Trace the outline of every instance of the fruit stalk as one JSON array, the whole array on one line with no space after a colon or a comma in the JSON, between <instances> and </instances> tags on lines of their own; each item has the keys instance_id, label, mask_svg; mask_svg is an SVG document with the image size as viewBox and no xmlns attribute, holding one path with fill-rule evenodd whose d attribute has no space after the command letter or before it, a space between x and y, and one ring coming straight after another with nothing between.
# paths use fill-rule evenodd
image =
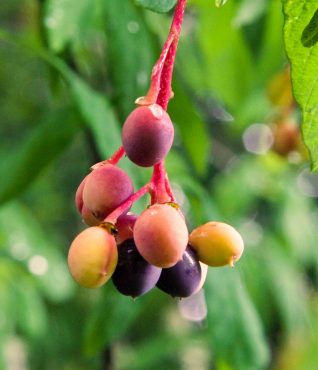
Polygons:
<instances>
[{"instance_id":1,"label":"fruit stalk","mask_svg":"<svg viewBox=\"0 0 318 370\"><path fill-rule=\"evenodd\" d=\"M99 162L93 165L93 166L89 169L94 170L106 164L108 164L117 165L121 158L124 156L125 152L125 151L122 145L111 157L106 160Z\"/></svg>"},{"instance_id":2,"label":"fruit stalk","mask_svg":"<svg viewBox=\"0 0 318 370\"><path fill-rule=\"evenodd\" d=\"M170 99L172 98L173 94L171 87L171 83L177 48L180 36L181 29L183 21L184 13L186 5L186 0L179 0L176 6L172 23L167 41L172 36L172 41L168 50L161 74L160 79L160 89L156 103L162 106L162 108L166 110Z\"/></svg>"},{"instance_id":3,"label":"fruit stalk","mask_svg":"<svg viewBox=\"0 0 318 370\"><path fill-rule=\"evenodd\" d=\"M186 5L186 0L179 0L176 6L169 34L163 48L160 56L153 68L151 78L151 84L146 96L137 99L136 102L139 105L148 105L156 103L162 106L166 111L169 101L173 96L171 86L171 82L175 58L178 43L182 26L184 13Z\"/></svg>"},{"instance_id":4,"label":"fruit stalk","mask_svg":"<svg viewBox=\"0 0 318 370\"><path fill-rule=\"evenodd\" d=\"M169 101L173 96L171 85L172 78L177 48L180 36L186 4L186 0L179 0L176 6L169 34L160 57L153 70L152 81L152 85L150 88L150 93L156 95L157 93L157 98L156 103L161 106L165 111L167 109ZM158 202L165 202L167 198L171 201L175 200L164 166L164 162L162 161L154 166L153 176L152 180L154 187L154 192L156 195L152 197ZM159 69L161 73L157 73Z\"/></svg>"},{"instance_id":5,"label":"fruit stalk","mask_svg":"<svg viewBox=\"0 0 318 370\"><path fill-rule=\"evenodd\" d=\"M136 192L133 194L125 201L104 219L104 222L108 223L115 224L117 220L123 213L127 212L134 202L135 202L144 195L149 192L150 184L149 186L149 183L142 187Z\"/></svg>"}]
</instances>

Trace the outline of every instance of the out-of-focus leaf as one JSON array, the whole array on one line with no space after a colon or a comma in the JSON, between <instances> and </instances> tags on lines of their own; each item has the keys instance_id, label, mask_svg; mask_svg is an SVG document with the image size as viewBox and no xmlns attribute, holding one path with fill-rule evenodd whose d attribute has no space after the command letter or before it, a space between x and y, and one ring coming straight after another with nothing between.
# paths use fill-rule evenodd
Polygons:
<instances>
[{"instance_id":1,"label":"out-of-focus leaf","mask_svg":"<svg viewBox=\"0 0 318 370\"><path fill-rule=\"evenodd\" d=\"M224 5L225 5L228 0L215 0L215 3L216 7L220 7Z\"/></svg>"},{"instance_id":2,"label":"out-of-focus leaf","mask_svg":"<svg viewBox=\"0 0 318 370\"><path fill-rule=\"evenodd\" d=\"M52 238L48 238L48 236L41 228L32 214L27 208L16 202L11 202L0 209L0 235L2 235L3 242L6 247L6 251L11 258L24 264L26 268L29 268L29 263L32 263L32 258L36 257L37 259L33 261L38 261L38 275L33 276L42 290L44 296L54 302L60 302L69 299L74 293L75 286L69 273L64 253L61 253L58 245L53 243ZM43 270L43 263L45 267Z\"/></svg>"},{"instance_id":3,"label":"out-of-focus leaf","mask_svg":"<svg viewBox=\"0 0 318 370\"><path fill-rule=\"evenodd\" d=\"M146 94L148 88L152 67L157 56L154 53L153 39L146 25L142 15L130 1L108 0L105 4L106 30L107 36L113 41L108 44L108 52L110 75L116 87L116 100L121 110L121 114L123 121L134 108L134 103L135 99ZM158 5L162 3L162 1L158 1Z\"/></svg>"},{"instance_id":4,"label":"out-of-focus leaf","mask_svg":"<svg viewBox=\"0 0 318 370\"><path fill-rule=\"evenodd\" d=\"M85 120L85 122L92 132L97 144L99 150L102 157L106 157L112 154L120 145L121 141L120 136L120 132L114 112L109 103L106 97L91 88L88 84L72 71L64 61L44 49L35 49L28 44L14 38L6 32L0 29L0 39L26 49L44 61L59 72L63 78L67 81L78 109Z\"/></svg>"},{"instance_id":5,"label":"out-of-focus leaf","mask_svg":"<svg viewBox=\"0 0 318 370\"><path fill-rule=\"evenodd\" d=\"M20 275L21 283L14 283L13 290L16 294L16 303L17 301L16 310L16 316L18 320L17 324L21 331L31 338L40 338L44 335L47 328L47 318L44 304L43 300L41 296L41 292L37 290L32 282L28 281L30 277Z\"/></svg>"},{"instance_id":6,"label":"out-of-focus leaf","mask_svg":"<svg viewBox=\"0 0 318 370\"><path fill-rule=\"evenodd\" d=\"M252 303L243 286L238 272L229 268L217 269L209 271L208 277L205 286L208 309L208 325L209 335L212 345L212 349L217 363L221 362L226 363L232 368L236 370L256 370L265 369L269 359L269 351L264 337L262 325Z\"/></svg>"},{"instance_id":7,"label":"out-of-focus leaf","mask_svg":"<svg viewBox=\"0 0 318 370\"><path fill-rule=\"evenodd\" d=\"M43 168L60 154L67 146L81 127L80 121L78 117L72 109L69 109L56 112L52 112L31 132L29 137L17 148L5 157L2 157L0 163L0 170L3 175L2 177L0 191L0 203L7 201L16 196L21 192L25 190L29 184L33 181Z\"/></svg>"},{"instance_id":8,"label":"out-of-focus leaf","mask_svg":"<svg viewBox=\"0 0 318 370\"><path fill-rule=\"evenodd\" d=\"M171 334L161 334L150 338L133 347L131 353L127 354L118 367L119 370L147 370L156 366L159 368L164 368L166 363L167 357L171 356L176 357L181 350L187 346L189 346L189 339L185 336L175 336ZM193 336L191 338L193 341Z\"/></svg>"},{"instance_id":9,"label":"out-of-focus leaf","mask_svg":"<svg viewBox=\"0 0 318 370\"><path fill-rule=\"evenodd\" d=\"M260 52L258 60L258 72L256 78L258 79L260 86L264 87L270 77L271 76L281 70L283 64L286 58L284 51L283 38L281 31L283 27L284 19L281 8L281 3L278 1L271 1L268 6L266 19L265 22L265 28L262 40L260 44Z\"/></svg>"},{"instance_id":10,"label":"out-of-focus leaf","mask_svg":"<svg viewBox=\"0 0 318 370\"><path fill-rule=\"evenodd\" d=\"M2 260L0 266L1 270L0 279L0 285L5 285L2 288L5 294L8 294L6 298L3 302L0 312L7 315L4 319L3 331L12 325L11 332L16 328L17 328L23 332L23 334L33 339L39 338L44 335L46 327L47 321L43 300L40 292L36 288L36 284L21 266L9 259L5 260Z\"/></svg>"},{"instance_id":11,"label":"out-of-focus leaf","mask_svg":"<svg viewBox=\"0 0 318 370\"><path fill-rule=\"evenodd\" d=\"M172 9L173 8L177 1L178 0L136 0L136 3L143 6L148 9L152 10L156 12L163 13L168 11Z\"/></svg>"},{"instance_id":12,"label":"out-of-focus leaf","mask_svg":"<svg viewBox=\"0 0 318 370\"><path fill-rule=\"evenodd\" d=\"M297 270L297 266L288 258L288 254L281 251L278 243L268 238L267 244L271 243L271 251L267 254L266 263L263 267L267 272L270 281L269 285L273 299L277 308L283 324L288 332L292 333L296 330L305 330L307 324L307 331L309 328L308 302L306 298L307 294L309 294L302 278L302 271Z\"/></svg>"},{"instance_id":13,"label":"out-of-focus leaf","mask_svg":"<svg viewBox=\"0 0 318 370\"><path fill-rule=\"evenodd\" d=\"M234 20L235 25L239 27L252 23L255 21L264 14L265 10L266 10L267 0L260 0L256 2L252 0L243 0L240 5L236 16Z\"/></svg>"},{"instance_id":14,"label":"out-of-focus leaf","mask_svg":"<svg viewBox=\"0 0 318 370\"><path fill-rule=\"evenodd\" d=\"M46 29L50 48L55 52L61 52L68 43L78 38L88 30L90 25L91 25L90 20L92 18L100 0L47 0L45 3L45 15L44 22Z\"/></svg>"},{"instance_id":15,"label":"out-of-focus leaf","mask_svg":"<svg viewBox=\"0 0 318 370\"><path fill-rule=\"evenodd\" d=\"M210 193L192 177L189 168L186 163L185 158L180 154L174 151L169 153L166 162L166 166L172 186L177 188L181 187L176 193L176 198L182 209L190 225L194 226L212 219L218 219L218 213Z\"/></svg>"},{"instance_id":16,"label":"out-of-focus leaf","mask_svg":"<svg viewBox=\"0 0 318 370\"><path fill-rule=\"evenodd\" d=\"M102 95L94 90L82 80L76 76L74 74L70 80L71 90L80 112L92 131L95 140L100 153L105 158L109 157L116 150L121 146L121 139L120 130L112 108L106 98Z\"/></svg>"},{"instance_id":17,"label":"out-of-focus leaf","mask_svg":"<svg viewBox=\"0 0 318 370\"><path fill-rule=\"evenodd\" d=\"M284 37L287 54L291 63L291 73L293 84L294 95L302 110L303 118L302 130L305 143L309 150L312 163L312 169L318 172L318 86L317 82L318 74L318 44L313 42L314 38L313 34L308 31L311 26L311 22L315 23L317 8L317 2L314 0L302 1L282 0L285 19L284 32Z\"/></svg>"},{"instance_id":18,"label":"out-of-focus leaf","mask_svg":"<svg viewBox=\"0 0 318 370\"><path fill-rule=\"evenodd\" d=\"M169 108L171 113L171 117L176 126L181 137L182 143L196 171L201 175L205 173L208 157L210 147L209 136L202 118L189 98L184 91L180 84L175 81L173 89L177 99L171 101Z\"/></svg>"},{"instance_id":19,"label":"out-of-focus leaf","mask_svg":"<svg viewBox=\"0 0 318 370\"><path fill-rule=\"evenodd\" d=\"M280 229L283 234L285 240L289 251L292 255L296 256L298 261L301 261L304 266L311 266L317 257L317 231L315 227L315 221L314 210L309 199L302 195L296 187L286 184L283 201L280 208L278 221L280 224ZM292 176L288 181L292 185ZM298 217L294 217L296 213Z\"/></svg>"},{"instance_id":20,"label":"out-of-focus leaf","mask_svg":"<svg viewBox=\"0 0 318 370\"><path fill-rule=\"evenodd\" d=\"M120 337L137 316L142 304L141 300L145 298L141 298L134 301L129 297L119 294L110 282L103 290L101 299L96 308L95 307L87 321L84 334L84 350L87 355L94 355L101 351L111 343Z\"/></svg>"},{"instance_id":21,"label":"out-of-focus leaf","mask_svg":"<svg viewBox=\"0 0 318 370\"><path fill-rule=\"evenodd\" d=\"M210 2L203 2L198 11L200 21L197 26L198 32L197 36L201 50L203 51L204 65L201 71L204 77L204 85L202 88L208 89L216 96L233 110L237 110L244 99L250 91L251 84L254 83L255 73L252 56L245 38L241 30L233 25L232 20L236 13L236 4L230 1L227 6L218 9L211 7Z\"/></svg>"}]
</instances>

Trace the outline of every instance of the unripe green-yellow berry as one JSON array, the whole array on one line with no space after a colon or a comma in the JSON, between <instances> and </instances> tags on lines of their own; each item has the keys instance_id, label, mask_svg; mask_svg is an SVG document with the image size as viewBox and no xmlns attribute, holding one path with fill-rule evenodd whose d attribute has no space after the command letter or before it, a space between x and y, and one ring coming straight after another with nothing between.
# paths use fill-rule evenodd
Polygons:
<instances>
[{"instance_id":1,"label":"unripe green-yellow berry","mask_svg":"<svg viewBox=\"0 0 318 370\"><path fill-rule=\"evenodd\" d=\"M71 274L77 283L82 286L88 288L93 288L101 286L110 279L116 267L117 263L118 255L116 243L114 237L108 231L101 227L94 226L86 229L79 234L72 243L68 255L68 263Z\"/></svg>"},{"instance_id":2,"label":"unripe green-yellow berry","mask_svg":"<svg viewBox=\"0 0 318 370\"><path fill-rule=\"evenodd\" d=\"M190 244L196 252L200 261L210 266L215 267L228 265L233 266L236 261L241 257L244 249L244 244L241 235L230 225L220 222L209 222L198 227L191 232L189 239Z\"/></svg>"}]
</instances>

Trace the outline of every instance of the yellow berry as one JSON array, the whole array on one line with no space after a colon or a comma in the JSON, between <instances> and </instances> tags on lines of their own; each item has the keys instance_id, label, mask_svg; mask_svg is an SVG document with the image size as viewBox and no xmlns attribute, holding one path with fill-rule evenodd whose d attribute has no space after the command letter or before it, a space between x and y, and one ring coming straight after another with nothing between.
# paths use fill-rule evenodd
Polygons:
<instances>
[{"instance_id":1,"label":"yellow berry","mask_svg":"<svg viewBox=\"0 0 318 370\"><path fill-rule=\"evenodd\" d=\"M82 231L74 240L71 245L68 255L68 263L70 271L73 277L78 284L84 287L91 288L99 287L108 281L111 277L116 267L117 263L118 255L116 243L114 237L107 231L101 227L94 226Z\"/></svg>"},{"instance_id":2,"label":"yellow berry","mask_svg":"<svg viewBox=\"0 0 318 370\"><path fill-rule=\"evenodd\" d=\"M199 260L208 265L214 267L228 265L233 266L236 261L242 256L244 245L241 235L231 226L227 224L219 222L209 222L200 226L192 231L189 238L189 243L197 253Z\"/></svg>"}]
</instances>

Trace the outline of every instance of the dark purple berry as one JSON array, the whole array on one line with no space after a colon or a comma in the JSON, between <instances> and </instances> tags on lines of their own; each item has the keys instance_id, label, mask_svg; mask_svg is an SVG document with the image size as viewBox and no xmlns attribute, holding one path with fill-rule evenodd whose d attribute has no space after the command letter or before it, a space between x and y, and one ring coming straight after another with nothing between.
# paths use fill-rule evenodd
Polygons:
<instances>
[{"instance_id":1,"label":"dark purple berry","mask_svg":"<svg viewBox=\"0 0 318 370\"><path fill-rule=\"evenodd\" d=\"M162 269L148 263L139 253L136 247L133 239L128 239L118 246L118 263L115 271L112 277L112 281L119 292L125 295L136 297L146 293L154 287L158 281Z\"/></svg>"},{"instance_id":2,"label":"dark purple berry","mask_svg":"<svg viewBox=\"0 0 318 370\"><path fill-rule=\"evenodd\" d=\"M195 253L188 245L183 255L181 260L177 264L170 268L166 268L162 269L161 275L157 284L157 287L168 294L174 297L182 297L182 298L191 296L197 289L200 283L201 279L201 267L199 262Z\"/></svg>"}]
</instances>

